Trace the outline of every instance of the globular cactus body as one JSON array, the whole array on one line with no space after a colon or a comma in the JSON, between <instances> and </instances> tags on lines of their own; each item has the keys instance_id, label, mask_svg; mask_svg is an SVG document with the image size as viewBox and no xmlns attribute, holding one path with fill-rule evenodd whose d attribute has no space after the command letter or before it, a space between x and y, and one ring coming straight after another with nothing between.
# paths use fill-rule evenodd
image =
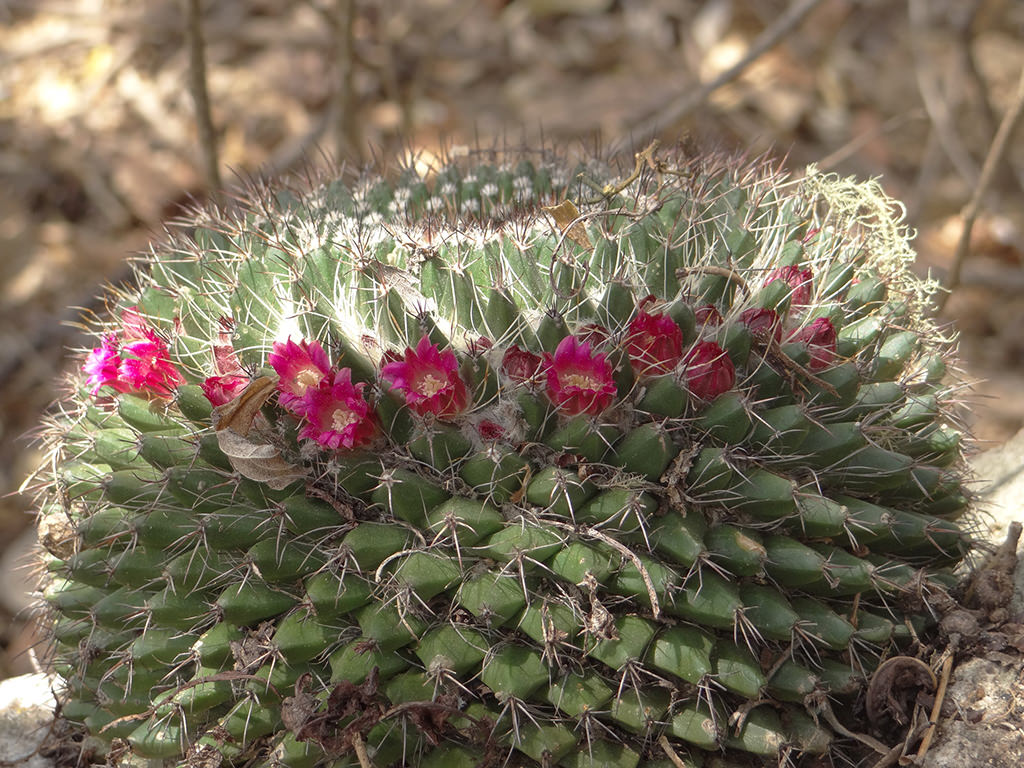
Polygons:
<instances>
[{"instance_id":1,"label":"globular cactus body","mask_svg":"<svg viewBox=\"0 0 1024 768\"><path fill-rule=\"evenodd\" d=\"M63 713L103 744L122 738L134 755L193 765L620 766L698 765L716 755L738 766L827 753L834 738L822 714L829 701L852 702L877 663L931 627L926 593L954 582L953 570L969 551L959 438L942 375L948 350L924 316L927 288L909 274L906 236L877 187L815 174L791 182L758 162L647 153L633 171L592 160L572 168L550 157L462 159L431 174L335 181L302 192L264 190L232 214L204 214L139 263L137 292L124 296L49 433L56 458L42 509L57 669L67 683Z\"/></svg>"}]
</instances>

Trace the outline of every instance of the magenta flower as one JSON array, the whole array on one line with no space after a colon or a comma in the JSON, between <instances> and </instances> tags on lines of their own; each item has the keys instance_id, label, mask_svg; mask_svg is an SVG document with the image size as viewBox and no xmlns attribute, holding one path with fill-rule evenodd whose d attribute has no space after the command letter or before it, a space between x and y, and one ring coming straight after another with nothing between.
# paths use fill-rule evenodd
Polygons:
<instances>
[{"instance_id":1,"label":"magenta flower","mask_svg":"<svg viewBox=\"0 0 1024 768\"><path fill-rule=\"evenodd\" d=\"M104 385L110 386L119 392L137 392L169 397L175 388L184 383L184 379L170 359L169 350L166 344L140 315L134 306L123 311L120 337L116 334L107 335L100 346L91 351L83 365L83 371L89 374L87 382L92 385L93 395Z\"/></svg>"},{"instance_id":2,"label":"magenta flower","mask_svg":"<svg viewBox=\"0 0 1024 768\"><path fill-rule=\"evenodd\" d=\"M121 393L129 390L128 385L119 378L119 369L121 361L117 336L113 334L107 334L100 346L91 350L82 367L83 371L88 374L87 384L91 385L91 394L96 395L102 386L110 386Z\"/></svg>"},{"instance_id":3,"label":"magenta flower","mask_svg":"<svg viewBox=\"0 0 1024 768\"><path fill-rule=\"evenodd\" d=\"M791 290L790 297L790 305L795 307L809 305L811 298L813 272L809 269L801 269L793 264L772 270L765 281L766 286L777 280L781 280L788 284Z\"/></svg>"},{"instance_id":4,"label":"magenta flower","mask_svg":"<svg viewBox=\"0 0 1024 768\"><path fill-rule=\"evenodd\" d=\"M823 370L832 364L837 353L837 334L834 326L828 317L819 317L808 325L796 331L789 337L789 341L800 342L806 344L810 355L809 368L814 371Z\"/></svg>"},{"instance_id":5,"label":"magenta flower","mask_svg":"<svg viewBox=\"0 0 1024 768\"><path fill-rule=\"evenodd\" d=\"M267 360L279 376L278 388L280 405L298 416L305 416L303 398L308 389L316 389L331 372L331 363L323 347L316 341L308 342L304 340L297 344L289 338L285 343L275 342Z\"/></svg>"},{"instance_id":6,"label":"magenta flower","mask_svg":"<svg viewBox=\"0 0 1024 768\"><path fill-rule=\"evenodd\" d=\"M682 358L683 336L680 328L669 316L658 313L648 313L641 310L631 322L628 331L625 342L632 367L637 373L654 375L670 372Z\"/></svg>"},{"instance_id":7,"label":"magenta flower","mask_svg":"<svg viewBox=\"0 0 1024 768\"><path fill-rule=\"evenodd\" d=\"M443 352L424 335L419 342L416 349L406 348L403 359L386 363L381 370L382 377L389 382L393 388L403 392L406 402L414 412L423 415L430 413L442 418L453 416L462 412L468 406L468 391L458 372L458 361L451 349Z\"/></svg>"},{"instance_id":8,"label":"magenta flower","mask_svg":"<svg viewBox=\"0 0 1024 768\"><path fill-rule=\"evenodd\" d=\"M723 321L722 315L714 305L708 304L696 308L694 311L696 322L698 326L707 326L716 327L720 325Z\"/></svg>"},{"instance_id":9,"label":"magenta flower","mask_svg":"<svg viewBox=\"0 0 1024 768\"><path fill-rule=\"evenodd\" d=\"M706 341L697 343L685 356L687 366L685 375L688 388L692 394L705 401L710 401L732 388L735 382L735 368L727 353L716 342Z\"/></svg>"},{"instance_id":10,"label":"magenta flower","mask_svg":"<svg viewBox=\"0 0 1024 768\"><path fill-rule=\"evenodd\" d=\"M223 405L236 398L251 380L246 376L228 375L226 376L212 376L205 379L200 386L204 394L213 406Z\"/></svg>"},{"instance_id":11,"label":"magenta flower","mask_svg":"<svg viewBox=\"0 0 1024 768\"><path fill-rule=\"evenodd\" d=\"M299 439L310 439L325 447L335 449L343 448L350 449L371 442L378 432L375 415L363 395L364 383L352 384L350 368L343 368L323 378L317 387L307 387L303 393L301 410L305 415L306 422L299 433Z\"/></svg>"},{"instance_id":12,"label":"magenta flower","mask_svg":"<svg viewBox=\"0 0 1024 768\"><path fill-rule=\"evenodd\" d=\"M119 378L128 384L131 389L138 391L147 391L165 397L170 397L174 389L184 383L184 378L170 360L168 346L150 330L145 338L131 341L122 345L122 354L127 353L128 357L123 357L118 372Z\"/></svg>"},{"instance_id":13,"label":"magenta flower","mask_svg":"<svg viewBox=\"0 0 1024 768\"><path fill-rule=\"evenodd\" d=\"M747 326L755 340L762 344L768 344L772 338L777 343L781 341L781 323L778 313L771 309L754 307L743 311L740 315L740 321Z\"/></svg>"},{"instance_id":14,"label":"magenta flower","mask_svg":"<svg viewBox=\"0 0 1024 768\"><path fill-rule=\"evenodd\" d=\"M564 412L572 415L584 413L596 415L610 405L617 391L612 375L612 368L602 353L592 353L589 344L570 336L560 342L554 354L545 353L544 358L547 374L547 393L552 402Z\"/></svg>"},{"instance_id":15,"label":"magenta flower","mask_svg":"<svg viewBox=\"0 0 1024 768\"><path fill-rule=\"evenodd\" d=\"M515 383L522 383L534 380L539 375L544 361L540 356L523 349L514 344L504 352L501 364L501 371Z\"/></svg>"}]
</instances>

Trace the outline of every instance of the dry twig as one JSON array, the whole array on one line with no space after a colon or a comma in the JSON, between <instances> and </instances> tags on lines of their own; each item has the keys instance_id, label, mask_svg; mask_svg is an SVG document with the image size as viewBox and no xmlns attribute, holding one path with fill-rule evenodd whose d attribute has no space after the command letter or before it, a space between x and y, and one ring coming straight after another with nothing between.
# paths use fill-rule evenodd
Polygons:
<instances>
[{"instance_id":1,"label":"dry twig","mask_svg":"<svg viewBox=\"0 0 1024 768\"><path fill-rule=\"evenodd\" d=\"M676 752L667 738L663 733L659 738L658 742L663 751L672 763L675 768L686 768L686 767L682 760Z\"/></svg>"},{"instance_id":2,"label":"dry twig","mask_svg":"<svg viewBox=\"0 0 1024 768\"><path fill-rule=\"evenodd\" d=\"M963 264L968 254L971 232L975 221L980 211L982 201L1000 165L1008 147L1024 106L1024 69L1022 69L1014 99L1004 116L987 154L980 177L970 200L962 212L963 224L962 230L944 286L945 291L937 295L935 310L936 316L942 312L950 295L959 286Z\"/></svg>"},{"instance_id":3,"label":"dry twig","mask_svg":"<svg viewBox=\"0 0 1024 768\"><path fill-rule=\"evenodd\" d=\"M685 93L662 110L647 118L632 129L632 133L644 136L652 135L681 120L703 104L715 91L734 80L754 61L776 45L804 19L823 0L794 0L793 4L756 38L743 58L717 77L694 91Z\"/></svg>"},{"instance_id":4,"label":"dry twig","mask_svg":"<svg viewBox=\"0 0 1024 768\"><path fill-rule=\"evenodd\" d=\"M929 724L924 734L916 756L916 762L920 763L927 752L934 736L950 678L953 662L953 655L951 652L944 661L940 675L939 683L929 720Z\"/></svg>"},{"instance_id":5,"label":"dry twig","mask_svg":"<svg viewBox=\"0 0 1024 768\"><path fill-rule=\"evenodd\" d=\"M354 30L356 14L355 0L336 0L336 26L334 32L334 60L335 90L330 109L332 113L336 159L340 160L348 154L358 159L362 158L360 128L357 117L354 90L355 59L354 54Z\"/></svg>"},{"instance_id":6,"label":"dry twig","mask_svg":"<svg viewBox=\"0 0 1024 768\"><path fill-rule=\"evenodd\" d=\"M922 101L931 121L940 145L960 176L972 185L977 184L978 170L974 161L957 134L950 111L949 99L941 93L935 75L936 65L927 59L922 47L922 41L927 32L925 28L927 8L925 0L910 0L908 8L911 31L911 37L915 74Z\"/></svg>"},{"instance_id":7,"label":"dry twig","mask_svg":"<svg viewBox=\"0 0 1024 768\"><path fill-rule=\"evenodd\" d=\"M207 184L212 193L217 194L221 188L217 141L212 119L207 83L204 38L203 40L200 0L186 0L186 37L189 60L189 89L195 106L197 132L203 157L204 171Z\"/></svg>"}]
</instances>

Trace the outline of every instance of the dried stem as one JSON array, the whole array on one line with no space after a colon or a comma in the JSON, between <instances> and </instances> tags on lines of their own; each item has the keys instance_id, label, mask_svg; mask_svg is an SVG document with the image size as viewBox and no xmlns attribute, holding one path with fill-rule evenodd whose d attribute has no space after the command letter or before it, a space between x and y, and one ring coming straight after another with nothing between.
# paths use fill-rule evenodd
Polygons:
<instances>
[{"instance_id":1,"label":"dried stem","mask_svg":"<svg viewBox=\"0 0 1024 768\"><path fill-rule=\"evenodd\" d=\"M351 743L356 754L360 768L374 768L373 763L369 757L362 736L357 732L352 734L351 739Z\"/></svg>"},{"instance_id":2,"label":"dried stem","mask_svg":"<svg viewBox=\"0 0 1024 768\"><path fill-rule=\"evenodd\" d=\"M212 119L207 83L207 77L200 0L185 0L186 18L186 39L189 61L189 88L194 104L198 137L203 158L204 171L207 185L213 194L219 194L222 185L219 168L217 141Z\"/></svg>"},{"instance_id":3,"label":"dried stem","mask_svg":"<svg viewBox=\"0 0 1024 768\"><path fill-rule=\"evenodd\" d=\"M944 661L933 706L929 719L929 724L924 734L916 756L916 762L920 764L928 750L935 733L951 674L953 662L953 656L951 652Z\"/></svg>"},{"instance_id":4,"label":"dried stem","mask_svg":"<svg viewBox=\"0 0 1024 768\"><path fill-rule=\"evenodd\" d=\"M654 140L643 150L635 154L635 166L633 171L628 177L617 183L606 184L601 190L601 196L584 202L588 204L596 204L623 191L640 176L645 165L653 167L655 163L654 154L659 144L659 140Z\"/></svg>"},{"instance_id":5,"label":"dried stem","mask_svg":"<svg viewBox=\"0 0 1024 768\"><path fill-rule=\"evenodd\" d=\"M647 590L654 618L659 618L661 613L660 605L653 582L649 573L636 553L614 538L594 528L583 526L578 526L554 520L545 519L545 524L557 527L599 540L611 547L630 560L639 572Z\"/></svg>"},{"instance_id":6,"label":"dried stem","mask_svg":"<svg viewBox=\"0 0 1024 768\"><path fill-rule=\"evenodd\" d=\"M962 212L963 226L943 292L937 296L934 314L938 315L943 311L950 295L959 286L963 264L968 255L971 232L975 221L980 211L982 200L996 173L1001 164L1021 114L1024 103L1024 69L1022 69L1015 96L1002 121L990 147L983 166L980 177L970 200Z\"/></svg>"},{"instance_id":7,"label":"dried stem","mask_svg":"<svg viewBox=\"0 0 1024 768\"><path fill-rule=\"evenodd\" d=\"M647 118L632 129L632 133L642 135L652 135L687 116L705 102L712 93L735 79L754 61L776 45L812 11L823 0L795 0L792 5L755 39L745 56L734 65L711 81L699 87L696 91L688 92L657 113Z\"/></svg>"},{"instance_id":8,"label":"dried stem","mask_svg":"<svg viewBox=\"0 0 1024 768\"><path fill-rule=\"evenodd\" d=\"M686 767L682 760L676 752L666 736L663 734L658 738L658 743L662 750L676 768L686 768Z\"/></svg>"}]
</instances>

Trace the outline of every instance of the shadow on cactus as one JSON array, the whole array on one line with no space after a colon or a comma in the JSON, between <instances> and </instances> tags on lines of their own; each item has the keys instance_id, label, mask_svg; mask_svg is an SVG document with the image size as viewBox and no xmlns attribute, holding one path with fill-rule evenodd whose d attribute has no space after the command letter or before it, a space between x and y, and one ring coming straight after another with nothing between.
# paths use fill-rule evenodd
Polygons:
<instances>
[{"instance_id":1,"label":"shadow on cactus","mask_svg":"<svg viewBox=\"0 0 1024 768\"><path fill-rule=\"evenodd\" d=\"M944 363L951 351L924 314L930 289L907 271L912 256L897 208L876 186L814 173L792 181L760 161L646 152L633 164L480 152L460 157L422 177L413 171L328 181L300 191L266 186L231 211L202 213L138 262L138 290L122 295L47 434L54 456L41 509L56 669L66 683L63 712L105 750L192 766L561 766L567 768L802 764L855 746L865 681L880 662L928 636L935 624L928 597L955 584L954 570L970 550L960 440Z\"/></svg>"}]
</instances>

